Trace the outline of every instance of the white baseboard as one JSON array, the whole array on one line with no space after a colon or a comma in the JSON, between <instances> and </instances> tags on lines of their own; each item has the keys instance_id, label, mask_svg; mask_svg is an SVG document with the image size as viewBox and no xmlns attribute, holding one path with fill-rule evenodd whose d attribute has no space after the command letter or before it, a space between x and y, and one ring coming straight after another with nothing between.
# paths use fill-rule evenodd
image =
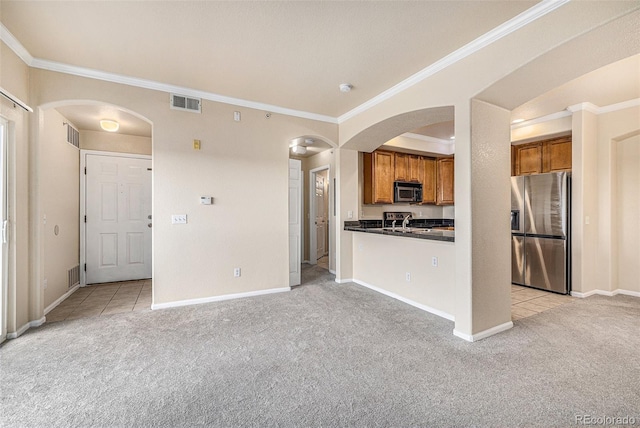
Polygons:
<instances>
[{"instance_id":1,"label":"white baseboard","mask_svg":"<svg viewBox=\"0 0 640 428\"><path fill-rule=\"evenodd\" d=\"M476 334L470 335L463 333L454 329L453 332L454 335L465 340L469 342L475 342L507 330L513 327L513 323L514 322L510 321L483 331Z\"/></svg>"},{"instance_id":2,"label":"white baseboard","mask_svg":"<svg viewBox=\"0 0 640 428\"><path fill-rule=\"evenodd\" d=\"M60 304L65 300L74 292L80 287L80 284L76 284L63 295L51 304L44 309L44 314L45 316L52 310Z\"/></svg>"},{"instance_id":3,"label":"white baseboard","mask_svg":"<svg viewBox=\"0 0 640 428\"><path fill-rule=\"evenodd\" d=\"M397 294L356 279L352 281L357 284L398 300L425 311L436 315L444 318L451 321L455 320L454 316L445 312L420 303L414 301Z\"/></svg>"},{"instance_id":4,"label":"white baseboard","mask_svg":"<svg viewBox=\"0 0 640 428\"><path fill-rule=\"evenodd\" d=\"M284 287L278 288L241 293L229 294L220 296L216 296L204 298L192 299L150 305L152 310L186 306L206 303L217 302L227 300L249 297L261 296L262 295L277 293L290 291L291 287Z\"/></svg>"},{"instance_id":5,"label":"white baseboard","mask_svg":"<svg viewBox=\"0 0 640 428\"><path fill-rule=\"evenodd\" d=\"M329 269L329 272L334 275L336 275L336 271L334 270Z\"/></svg>"},{"instance_id":6,"label":"white baseboard","mask_svg":"<svg viewBox=\"0 0 640 428\"><path fill-rule=\"evenodd\" d=\"M640 292L633 291L621 289L617 289L613 291L608 291L596 289L597 290L592 290L584 293L575 291L572 291L571 294L572 296L580 298L584 298L589 297L593 295L600 295L610 297L612 297L619 294L632 296L636 297L640 297Z\"/></svg>"},{"instance_id":7,"label":"white baseboard","mask_svg":"<svg viewBox=\"0 0 640 428\"><path fill-rule=\"evenodd\" d=\"M354 280L350 278L348 279L337 279L337 277L334 281L337 283L342 284L352 282L354 282Z\"/></svg>"},{"instance_id":8,"label":"white baseboard","mask_svg":"<svg viewBox=\"0 0 640 428\"><path fill-rule=\"evenodd\" d=\"M47 318L43 316L41 319L28 322L17 330L18 331L7 333L6 339L15 339L20 336L30 328L34 327L38 327L45 323Z\"/></svg>"}]
</instances>

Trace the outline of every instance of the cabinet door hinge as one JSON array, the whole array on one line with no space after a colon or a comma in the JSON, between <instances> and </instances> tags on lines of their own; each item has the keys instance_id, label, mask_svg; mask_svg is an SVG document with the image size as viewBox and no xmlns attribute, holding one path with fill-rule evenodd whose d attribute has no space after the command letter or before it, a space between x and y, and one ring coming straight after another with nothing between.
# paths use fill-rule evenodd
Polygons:
<instances>
[{"instance_id":1,"label":"cabinet door hinge","mask_svg":"<svg viewBox=\"0 0 640 428\"><path fill-rule=\"evenodd\" d=\"M84 167L84 173L86 176L87 172L87 167Z\"/></svg>"},{"instance_id":2,"label":"cabinet door hinge","mask_svg":"<svg viewBox=\"0 0 640 428\"><path fill-rule=\"evenodd\" d=\"M84 267L84 268L85 273L87 269L87 265L85 262Z\"/></svg>"},{"instance_id":3,"label":"cabinet door hinge","mask_svg":"<svg viewBox=\"0 0 640 428\"><path fill-rule=\"evenodd\" d=\"M87 217L85 214L84 219L85 224L87 221Z\"/></svg>"}]
</instances>

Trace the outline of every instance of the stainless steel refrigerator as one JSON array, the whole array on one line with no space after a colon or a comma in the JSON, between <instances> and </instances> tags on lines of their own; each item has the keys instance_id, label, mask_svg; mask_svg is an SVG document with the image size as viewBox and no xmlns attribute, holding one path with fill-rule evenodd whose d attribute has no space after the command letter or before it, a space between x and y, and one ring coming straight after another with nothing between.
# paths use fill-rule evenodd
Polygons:
<instances>
[{"instance_id":1,"label":"stainless steel refrigerator","mask_svg":"<svg viewBox=\"0 0 640 428\"><path fill-rule=\"evenodd\" d=\"M512 265L512 283L565 294L571 291L570 246L570 224L571 178L569 173L561 172L511 177L512 188L511 193Z\"/></svg>"}]
</instances>

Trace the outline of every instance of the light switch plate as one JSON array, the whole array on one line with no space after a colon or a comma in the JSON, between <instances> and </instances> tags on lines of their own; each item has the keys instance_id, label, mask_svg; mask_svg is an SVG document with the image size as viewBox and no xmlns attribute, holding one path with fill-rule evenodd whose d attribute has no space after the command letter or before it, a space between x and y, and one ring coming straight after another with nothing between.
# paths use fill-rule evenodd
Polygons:
<instances>
[{"instance_id":1,"label":"light switch plate","mask_svg":"<svg viewBox=\"0 0 640 428\"><path fill-rule=\"evenodd\" d=\"M177 215L172 215L171 218L172 224L186 224L187 222L187 215L185 214L181 214Z\"/></svg>"}]
</instances>

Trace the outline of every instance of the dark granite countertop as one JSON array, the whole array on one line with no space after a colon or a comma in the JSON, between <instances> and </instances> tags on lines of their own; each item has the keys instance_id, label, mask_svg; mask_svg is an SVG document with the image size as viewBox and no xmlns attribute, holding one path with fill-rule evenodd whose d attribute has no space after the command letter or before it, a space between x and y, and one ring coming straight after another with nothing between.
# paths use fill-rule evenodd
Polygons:
<instances>
[{"instance_id":1,"label":"dark granite countertop","mask_svg":"<svg viewBox=\"0 0 640 428\"><path fill-rule=\"evenodd\" d=\"M454 230L447 230L443 228L453 228L453 220L447 219L419 219L410 222L406 230L403 230L401 226L396 226L394 231L391 225L386 224L381 220L371 220L349 221L344 221L344 230L347 231L371 233L412 238L434 240L450 242L455 242L455 234Z\"/></svg>"}]
</instances>

